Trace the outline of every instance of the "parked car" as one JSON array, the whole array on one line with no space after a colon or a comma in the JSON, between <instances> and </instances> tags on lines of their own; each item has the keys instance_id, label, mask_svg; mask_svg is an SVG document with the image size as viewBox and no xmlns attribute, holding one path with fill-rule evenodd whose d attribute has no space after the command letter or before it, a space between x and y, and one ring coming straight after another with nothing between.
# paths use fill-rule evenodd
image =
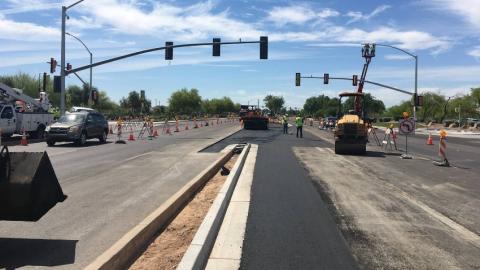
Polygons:
<instances>
[{"instance_id":1,"label":"parked car","mask_svg":"<svg viewBox=\"0 0 480 270\"><path fill-rule=\"evenodd\" d=\"M46 141L48 146L52 146L57 142L74 142L78 145L84 145L88 139L97 138L103 143L106 143L108 132L108 123L103 115L94 111L82 111L80 112L66 113L65 115L59 118L57 122L47 127L45 131L46 133Z\"/></svg>"}]
</instances>

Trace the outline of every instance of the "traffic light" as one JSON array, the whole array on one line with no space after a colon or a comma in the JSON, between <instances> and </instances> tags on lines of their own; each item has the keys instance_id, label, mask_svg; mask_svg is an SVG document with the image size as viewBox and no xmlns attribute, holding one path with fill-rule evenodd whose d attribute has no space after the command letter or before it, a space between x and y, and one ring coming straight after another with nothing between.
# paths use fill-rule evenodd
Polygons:
<instances>
[{"instance_id":1,"label":"traffic light","mask_svg":"<svg viewBox=\"0 0 480 270\"><path fill-rule=\"evenodd\" d=\"M353 86L357 86L358 84L358 75L353 75L352 80L352 84Z\"/></svg>"},{"instance_id":2,"label":"traffic light","mask_svg":"<svg viewBox=\"0 0 480 270\"><path fill-rule=\"evenodd\" d=\"M415 106L417 106L422 107L423 105L423 96L418 95L416 99L416 103Z\"/></svg>"},{"instance_id":3,"label":"traffic light","mask_svg":"<svg viewBox=\"0 0 480 270\"><path fill-rule=\"evenodd\" d=\"M328 84L329 82L329 74L327 73L325 73L323 79L324 77L324 84Z\"/></svg>"},{"instance_id":4,"label":"traffic light","mask_svg":"<svg viewBox=\"0 0 480 270\"><path fill-rule=\"evenodd\" d=\"M95 105L99 104L98 103L98 91L96 90L92 90L91 94L92 96L92 100Z\"/></svg>"},{"instance_id":5,"label":"traffic light","mask_svg":"<svg viewBox=\"0 0 480 270\"><path fill-rule=\"evenodd\" d=\"M296 73L295 82L295 86L300 86L301 84L301 73Z\"/></svg>"},{"instance_id":6,"label":"traffic light","mask_svg":"<svg viewBox=\"0 0 480 270\"><path fill-rule=\"evenodd\" d=\"M57 61L53 58L51 58L50 63L50 73L55 73L57 64Z\"/></svg>"},{"instance_id":7,"label":"traffic light","mask_svg":"<svg viewBox=\"0 0 480 270\"><path fill-rule=\"evenodd\" d=\"M56 93L60 93L61 91L61 76L54 76L54 92Z\"/></svg>"},{"instance_id":8,"label":"traffic light","mask_svg":"<svg viewBox=\"0 0 480 270\"><path fill-rule=\"evenodd\" d=\"M70 71L72 69L72 65L69 63L67 63L66 68L66 70Z\"/></svg>"},{"instance_id":9,"label":"traffic light","mask_svg":"<svg viewBox=\"0 0 480 270\"><path fill-rule=\"evenodd\" d=\"M260 59L268 59L268 37L266 36L261 36L260 39Z\"/></svg>"},{"instance_id":10,"label":"traffic light","mask_svg":"<svg viewBox=\"0 0 480 270\"><path fill-rule=\"evenodd\" d=\"M220 45L221 39L219 38L213 38L213 44L214 42L213 47L212 56L217 57L219 57L221 52Z\"/></svg>"},{"instance_id":11,"label":"traffic light","mask_svg":"<svg viewBox=\"0 0 480 270\"><path fill-rule=\"evenodd\" d=\"M165 53L165 60L173 60L173 48L170 46L173 46L173 42L168 41L166 42L165 43L165 48L166 46Z\"/></svg>"}]
</instances>

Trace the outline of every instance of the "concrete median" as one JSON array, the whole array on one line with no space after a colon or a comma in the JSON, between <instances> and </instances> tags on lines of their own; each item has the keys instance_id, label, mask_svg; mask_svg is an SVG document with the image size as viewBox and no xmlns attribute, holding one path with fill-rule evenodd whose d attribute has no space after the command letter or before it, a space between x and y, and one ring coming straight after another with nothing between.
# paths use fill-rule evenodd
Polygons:
<instances>
[{"instance_id":1,"label":"concrete median","mask_svg":"<svg viewBox=\"0 0 480 270\"><path fill-rule=\"evenodd\" d=\"M119 240L84 269L123 269L129 266L141 253L148 245L154 236L163 230L168 224L198 190L231 158L233 154L233 149L226 152L211 165L195 177L142 221L128 232Z\"/></svg>"}]
</instances>

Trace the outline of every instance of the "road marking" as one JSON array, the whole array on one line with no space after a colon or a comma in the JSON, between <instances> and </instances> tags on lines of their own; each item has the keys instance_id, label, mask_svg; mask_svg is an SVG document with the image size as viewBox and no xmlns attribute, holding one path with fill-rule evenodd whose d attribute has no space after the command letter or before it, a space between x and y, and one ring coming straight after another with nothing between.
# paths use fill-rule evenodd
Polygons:
<instances>
[{"instance_id":1,"label":"road marking","mask_svg":"<svg viewBox=\"0 0 480 270\"><path fill-rule=\"evenodd\" d=\"M148 152L134 156L124 160L125 161L130 161L137 158L147 155L151 154L152 153L154 152L152 151L150 151Z\"/></svg>"},{"instance_id":2,"label":"road marking","mask_svg":"<svg viewBox=\"0 0 480 270\"><path fill-rule=\"evenodd\" d=\"M245 233L251 197L251 188L253 180L254 172L258 149L258 145L252 144L240 176L237 183L219 232L205 269L239 269L242 255L242 249Z\"/></svg>"},{"instance_id":3,"label":"road marking","mask_svg":"<svg viewBox=\"0 0 480 270\"><path fill-rule=\"evenodd\" d=\"M421 209L429 215L452 229L454 231L462 238L466 240L478 248L480 248L480 236L458 223L434 209L420 201L414 198L400 188L373 175L374 176L370 178L382 182L391 189L395 191L403 198L411 204ZM355 167L360 168L360 166L343 156L336 155L337 161L341 160ZM316 149L324 154L327 152L331 152L331 149L327 148L322 148L316 147Z\"/></svg>"}]
</instances>

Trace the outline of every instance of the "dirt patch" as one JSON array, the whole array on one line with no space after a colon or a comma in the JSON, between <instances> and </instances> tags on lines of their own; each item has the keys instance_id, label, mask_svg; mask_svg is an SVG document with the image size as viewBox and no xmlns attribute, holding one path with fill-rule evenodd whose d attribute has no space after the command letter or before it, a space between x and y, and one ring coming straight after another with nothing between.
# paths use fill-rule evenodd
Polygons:
<instances>
[{"instance_id":1,"label":"dirt patch","mask_svg":"<svg viewBox=\"0 0 480 270\"><path fill-rule=\"evenodd\" d=\"M129 269L135 270L146 269L175 269L180 262L209 209L228 176L221 176L220 171L212 178L205 185L167 227L149 246L146 250ZM230 170L234 165L238 157L236 154L226 163L225 167Z\"/></svg>"}]
</instances>

